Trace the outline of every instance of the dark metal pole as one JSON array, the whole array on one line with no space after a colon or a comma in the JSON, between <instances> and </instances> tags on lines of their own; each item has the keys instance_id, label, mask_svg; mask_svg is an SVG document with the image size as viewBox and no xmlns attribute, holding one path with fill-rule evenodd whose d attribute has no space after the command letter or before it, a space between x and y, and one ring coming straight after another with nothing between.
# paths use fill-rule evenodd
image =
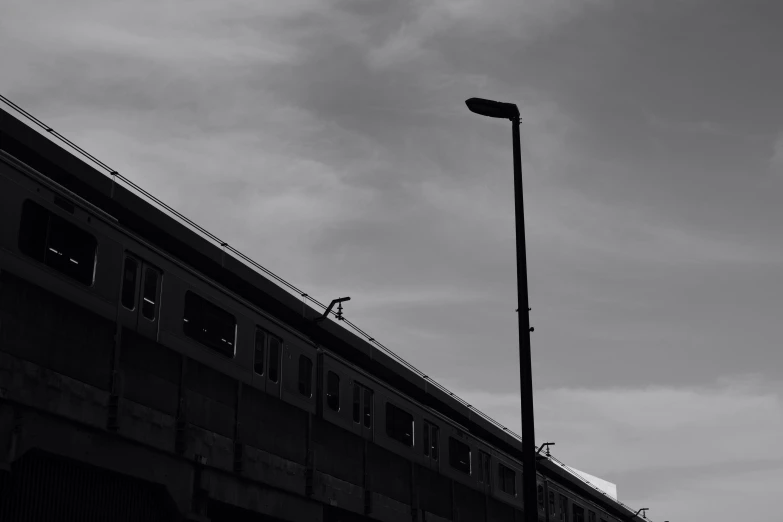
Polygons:
<instances>
[{"instance_id":1,"label":"dark metal pole","mask_svg":"<svg viewBox=\"0 0 783 522\"><path fill-rule=\"evenodd\" d=\"M526 264L525 232L520 141L520 117L512 118L513 136L515 214L516 232L516 248L518 303L521 411L522 433L522 452L523 474L522 487L525 522L538 522L536 468L536 457L531 359L528 290Z\"/></svg>"}]
</instances>

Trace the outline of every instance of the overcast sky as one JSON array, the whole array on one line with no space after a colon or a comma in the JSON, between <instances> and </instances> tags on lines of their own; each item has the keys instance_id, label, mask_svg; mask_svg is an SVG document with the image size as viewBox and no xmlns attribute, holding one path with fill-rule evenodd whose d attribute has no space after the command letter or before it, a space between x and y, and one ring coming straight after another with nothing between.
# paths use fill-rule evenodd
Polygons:
<instances>
[{"instance_id":1,"label":"overcast sky","mask_svg":"<svg viewBox=\"0 0 783 522\"><path fill-rule=\"evenodd\" d=\"M475 96L517 103L521 110L537 440L556 441L555 455L575 467L617 484L619 498L659 521L767 522L779 519L783 474L781 307L783 300L783 3L775 0L398 0L174 1L0 0L0 91L116 169L251 257L322 301L349 294L346 316L417 367L515 431L519 431L514 219L510 123L470 114L463 100Z\"/></svg>"}]
</instances>

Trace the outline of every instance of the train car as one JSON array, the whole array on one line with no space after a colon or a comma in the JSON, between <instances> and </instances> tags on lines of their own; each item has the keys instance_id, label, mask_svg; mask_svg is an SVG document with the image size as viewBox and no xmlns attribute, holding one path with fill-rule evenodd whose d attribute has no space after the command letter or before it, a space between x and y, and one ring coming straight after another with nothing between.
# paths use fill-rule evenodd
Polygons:
<instances>
[{"instance_id":1,"label":"train car","mask_svg":"<svg viewBox=\"0 0 783 522\"><path fill-rule=\"evenodd\" d=\"M0 441L8 449L0 459L0 520L115 520L465 521L510 522L521 520L524 509L537 509L539 521L602 522L638 520L630 510L547 460L539 462L537 506L525 506L521 497L522 467L518 440L376 346L329 321L314 321L320 314L189 225L130 190L3 110L0 125Z\"/></svg>"}]
</instances>

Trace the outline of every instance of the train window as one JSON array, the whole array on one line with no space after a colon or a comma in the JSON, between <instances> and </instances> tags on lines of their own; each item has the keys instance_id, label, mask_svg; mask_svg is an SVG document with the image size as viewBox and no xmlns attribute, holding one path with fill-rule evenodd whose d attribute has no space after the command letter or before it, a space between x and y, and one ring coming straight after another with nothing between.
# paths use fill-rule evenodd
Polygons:
<instances>
[{"instance_id":1,"label":"train window","mask_svg":"<svg viewBox=\"0 0 783 522\"><path fill-rule=\"evenodd\" d=\"M372 425L372 413L373 397L373 393L369 388L364 388L364 408L363 423L365 428L370 428Z\"/></svg>"},{"instance_id":2,"label":"train window","mask_svg":"<svg viewBox=\"0 0 783 522\"><path fill-rule=\"evenodd\" d=\"M585 522L584 519L584 508L581 507L577 505L573 505L573 522Z\"/></svg>"},{"instance_id":3,"label":"train window","mask_svg":"<svg viewBox=\"0 0 783 522\"><path fill-rule=\"evenodd\" d=\"M386 434L391 438L399 442L408 446L413 446L414 442L413 437L414 421L412 415L405 411L390 403L386 403Z\"/></svg>"},{"instance_id":4,"label":"train window","mask_svg":"<svg viewBox=\"0 0 783 522\"><path fill-rule=\"evenodd\" d=\"M361 419L361 403L360 405L361 397L361 388L358 384L354 383L353 392L353 419L356 424L360 423Z\"/></svg>"},{"instance_id":5,"label":"train window","mask_svg":"<svg viewBox=\"0 0 783 522\"><path fill-rule=\"evenodd\" d=\"M437 461L439 456L439 427L432 425L431 428L431 458L435 461Z\"/></svg>"},{"instance_id":6,"label":"train window","mask_svg":"<svg viewBox=\"0 0 783 522\"><path fill-rule=\"evenodd\" d=\"M544 508L544 489L542 485L538 485L537 488L537 502L539 509L543 510Z\"/></svg>"},{"instance_id":7,"label":"train window","mask_svg":"<svg viewBox=\"0 0 783 522\"><path fill-rule=\"evenodd\" d=\"M329 371L327 375L327 391L326 396L327 406L332 410L336 412L340 410L339 377L336 373Z\"/></svg>"},{"instance_id":8,"label":"train window","mask_svg":"<svg viewBox=\"0 0 783 522\"><path fill-rule=\"evenodd\" d=\"M281 351L282 341L273 335L267 334L268 343L267 341L269 358L268 361L268 377L271 382L277 383L279 379L280 353Z\"/></svg>"},{"instance_id":9,"label":"train window","mask_svg":"<svg viewBox=\"0 0 783 522\"><path fill-rule=\"evenodd\" d=\"M514 470L500 463L498 465L498 474L500 489L503 492L511 495L516 496L516 486L515 481L516 475Z\"/></svg>"},{"instance_id":10,"label":"train window","mask_svg":"<svg viewBox=\"0 0 783 522\"><path fill-rule=\"evenodd\" d=\"M183 321L183 331L187 336L208 347L228 357L234 357L236 329L236 320L234 316L203 298L188 290L185 297L185 305Z\"/></svg>"},{"instance_id":11,"label":"train window","mask_svg":"<svg viewBox=\"0 0 783 522\"><path fill-rule=\"evenodd\" d=\"M139 264L137 260L131 257L126 257L124 263L121 296L121 303L127 310L134 310L136 306L136 283Z\"/></svg>"},{"instance_id":12,"label":"train window","mask_svg":"<svg viewBox=\"0 0 783 522\"><path fill-rule=\"evenodd\" d=\"M298 388L300 394L308 398L312 397L312 361L304 355L300 355L299 360L299 371Z\"/></svg>"},{"instance_id":13,"label":"train window","mask_svg":"<svg viewBox=\"0 0 783 522\"><path fill-rule=\"evenodd\" d=\"M490 459L490 455L480 449L479 454L479 464L480 472L478 481L487 485L490 485L490 468L491 464Z\"/></svg>"},{"instance_id":14,"label":"train window","mask_svg":"<svg viewBox=\"0 0 783 522\"><path fill-rule=\"evenodd\" d=\"M157 291L159 274L155 269L147 267L145 271L143 292L142 297L142 308L141 306L142 315L147 319L154 321L156 317L156 313Z\"/></svg>"},{"instance_id":15,"label":"train window","mask_svg":"<svg viewBox=\"0 0 783 522\"><path fill-rule=\"evenodd\" d=\"M430 444L430 424L424 420L423 425L423 452L425 456L429 456L431 447Z\"/></svg>"},{"instance_id":16,"label":"train window","mask_svg":"<svg viewBox=\"0 0 783 522\"><path fill-rule=\"evenodd\" d=\"M470 446L452 437L449 437L449 463L451 467L457 470L470 475L471 473L471 451Z\"/></svg>"},{"instance_id":17,"label":"train window","mask_svg":"<svg viewBox=\"0 0 783 522\"><path fill-rule=\"evenodd\" d=\"M560 504L560 520L564 522L568 522L568 498L562 494L559 496Z\"/></svg>"},{"instance_id":18,"label":"train window","mask_svg":"<svg viewBox=\"0 0 783 522\"><path fill-rule=\"evenodd\" d=\"M21 252L86 286L93 285L96 261L97 241L94 236L44 208L31 200L26 200L23 205L19 234L18 245Z\"/></svg>"},{"instance_id":19,"label":"train window","mask_svg":"<svg viewBox=\"0 0 783 522\"><path fill-rule=\"evenodd\" d=\"M264 371L266 347L266 334L263 330L257 329L255 339L254 368L254 372L259 375L263 375Z\"/></svg>"},{"instance_id":20,"label":"train window","mask_svg":"<svg viewBox=\"0 0 783 522\"><path fill-rule=\"evenodd\" d=\"M550 491L548 494L548 496L550 513L553 517L556 513L555 496L555 493Z\"/></svg>"},{"instance_id":21,"label":"train window","mask_svg":"<svg viewBox=\"0 0 783 522\"><path fill-rule=\"evenodd\" d=\"M601 517L600 522L607 522L607 520L602 518Z\"/></svg>"},{"instance_id":22,"label":"train window","mask_svg":"<svg viewBox=\"0 0 783 522\"><path fill-rule=\"evenodd\" d=\"M588 522L596 522L596 513L592 511L588 510Z\"/></svg>"}]
</instances>

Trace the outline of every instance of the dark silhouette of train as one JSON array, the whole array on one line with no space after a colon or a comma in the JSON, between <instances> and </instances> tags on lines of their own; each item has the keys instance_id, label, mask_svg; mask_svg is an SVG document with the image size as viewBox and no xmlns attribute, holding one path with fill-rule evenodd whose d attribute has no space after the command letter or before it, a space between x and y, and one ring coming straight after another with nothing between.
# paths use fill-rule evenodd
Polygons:
<instances>
[{"instance_id":1,"label":"dark silhouette of train","mask_svg":"<svg viewBox=\"0 0 783 522\"><path fill-rule=\"evenodd\" d=\"M8 112L0 111L0 469L0 520L214 520L509 522L522 520L521 456L517 439L377 347L330 320L315 321L321 314L241 260L127 188L113 175L104 174ZM537 512L541 521L598 522L637 520L633 511L544 458L539 463Z\"/></svg>"}]
</instances>

